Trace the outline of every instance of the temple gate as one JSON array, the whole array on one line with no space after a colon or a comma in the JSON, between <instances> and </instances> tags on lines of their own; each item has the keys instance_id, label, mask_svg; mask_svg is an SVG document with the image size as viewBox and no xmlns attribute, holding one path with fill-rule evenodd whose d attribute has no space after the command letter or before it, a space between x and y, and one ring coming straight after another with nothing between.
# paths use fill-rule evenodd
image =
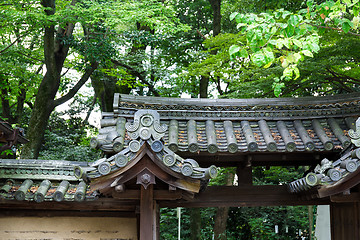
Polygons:
<instances>
[{"instance_id":1,"label":"temple gate","mask_svg":"<svg viewBox=\"0 0 360 240\"><path fill-rule=\"evenodd\" d=\"M114 98L114 112L102 112L101 127L98 137L91 139L91 147L102 150L105 156L91 163L83 162L0 159L1 222L8 217L67 217L71 216L104 218L113 217L131 224L137 222L137 239L158 239L158 216L160 207L278 206L283 205L314 205L329 204L331 208L332 239L359 239L360 172L359 168L360 148L360 94L352 94L335 96L279 99L186 99L143 97L116 94ZM252 185L252 170L253 166L309 166L310 170L306 175L285 185ZM217 167L237 167L238 186L207 186L209 181L217 175ZM126 239L135 239L129 235Z\"/></svg>"}]
</instances>

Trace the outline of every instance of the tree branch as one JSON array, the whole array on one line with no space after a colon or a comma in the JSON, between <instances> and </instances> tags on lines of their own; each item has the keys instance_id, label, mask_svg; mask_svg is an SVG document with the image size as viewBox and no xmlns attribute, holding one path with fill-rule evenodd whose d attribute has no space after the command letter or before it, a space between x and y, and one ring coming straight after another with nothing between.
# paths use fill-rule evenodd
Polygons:
<instances>
[{"instance_id":1,"label":"tree branch","mask_svg":"<svg viewBox=\"0 0 360 240\"><path fill-rule=\"evenodd\" d=\"M36 58L33 57L20 51L16 51L16 53L20 54L26 57L39 62L44 63L44 60L43 60Z\"/></svg>"},{"instance_id":2,"label":"tree branch","mask_svg":"<svg viewBox=\"0 0 360 240\"><path fill-rule=\"evenodd\" d=\"M18 40L30 33L30 31L26 31L26 32L18 37L10 44L6 47L4 49L0 50L0 54L4 52L12 46L17 42L20 41Z\"/></svg>"},{"instance_id":3,"label":"tree branch","mask_svg":"<svg viewBox=\"0 0 360 240\"><path fill-rule=\"evenodd\" d=\"M320 28L328 29L333 30L340 31L345 33L343 29L333 27L325 26L315 25L317 24L305 23L315 27ZM360 34L349 31L346 33L351 34L356 36L360 36Z\"/></svg>"},{"instance_id":4,"label":"tree branch","mask_svg":"<svg viewBox=\"0 0 360 240\"><path fill-rule=\"evenodd\" d=\"M140 79L140 81L147 85L147 86L149 89L154 95L159 97L160 95L156 90L152 84L147 81L143 75L132 67L126 64L120 62L116 60L112 59L111 62L118 66L124 67L125 69L129 70L132 74Z\"/></svg>"},{"instance_id":5,"label":"tree branch","mask_svg":"<svg viewBox=\"0 0 360 240\"><path fill-rule=\"evenodd\" d=\"M60 105L71 99L86 82L94 71L98 66L99 65L97 62L93 62L95 63L92 63L90 68L87 69L81 78L76 84L67 94L62 97L58 99L54 100L53 105L55 107Z\"/></svg>"},{"instance_id":6,"label":"tree branch","mask_svg":"<svg viewBox=\"0 0 360 240\"><path fill-rule=\"evenodd\" d=\"M81 125L84 126L88 123L88 118L89 120L90 115L94 108L97 100L97 97L95 93L93 99L93 100L89 109L86 116Z\"/></svg>"},{"instance_id":7,"label":"tree branch","mask_svg":"<svg viewBox=\"0 0 360 240\"><path fill-rule=\"evenodd\" d=\"M208 39L197 29L196 28L196 32L205 40Z\"/></svg>"}]
</instances>

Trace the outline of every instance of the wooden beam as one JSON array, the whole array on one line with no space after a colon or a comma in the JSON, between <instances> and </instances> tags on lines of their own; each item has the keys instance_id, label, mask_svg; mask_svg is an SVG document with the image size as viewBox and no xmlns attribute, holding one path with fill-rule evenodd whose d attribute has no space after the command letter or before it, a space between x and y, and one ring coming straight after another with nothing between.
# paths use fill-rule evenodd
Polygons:
<instances>
[{"instance_id":1,"label":"wooden beam","mask_svg":"<svg viewBox=\"0 0 360 240\"><path fill-rule=\"evenodd\" d=\"M171 191L171 192L167 190L154 190L154 199L157 200L174 200L181 199L182 197L182 192L181 190ZM127 190L121 193L114 191L113 190L112 196L117 199L128 200L140 200L141 190Z\"/></svg>"},{"instance_id":2,"label":"wooden beam","mask_svg":"<svg viewBox=\"0 0 360 240\"><path fill-rule=\"evenodd\" d=\"M329 198L319 199L303 199L295 194L289 193L285 185L272 185L256 186L246 185L244 186L216 186L208 187L205 191L198 194L195 197L192 201L160 201L159 203L160 207L226 207L263 206L308 205L317 205L330 204Z\"/></svg>"},{"instance_id":3,"label":"wooden beam","mask_svg":"<svg viewBox=\"0 0 360 240\"><path fill-rule=\"evenodd\" d=\"M0 200L0 209L23 209L28 210L28 209L52 211L52 210L71 211L104 211L123 212L121 211L130 212L134 212L136 208L136 205L139 205L139 201L133 200L121 200L109 198L102 198L92 201L75 202L65 201L61 202L49 201L45 201L41 203L37 203L34 201L26 201L4 200Z\"/></svg>"},{"instance_id":4,"label":"wooden beam","mask_svg":"<svg viewBox=\"0 0 360 240\"><path fill-rule=\"evenodd\" d=\"M349 195L340 194L332 196L330 196L330 198L331 202L338 203L355 202L360 202L360 193L356 192L357 193L352 193Z\"/></svg>"},{"instance_id":5,"label":"wooden beam","mask_svg":"<svg viewBox=\"0 0 360 240\"><path fill-rule=\"evenodd\" d=\"M78 217L118 217L135 218L136 216L134 211L129 212L125 211L96 211L88 210L90 211L80 210L82 211L76 210L53 210L47 209L49 210L28 209L24 210L25 209L1 209L0 213L0 217L61 217L65 216Z\"/></svg>"}]
</instances>

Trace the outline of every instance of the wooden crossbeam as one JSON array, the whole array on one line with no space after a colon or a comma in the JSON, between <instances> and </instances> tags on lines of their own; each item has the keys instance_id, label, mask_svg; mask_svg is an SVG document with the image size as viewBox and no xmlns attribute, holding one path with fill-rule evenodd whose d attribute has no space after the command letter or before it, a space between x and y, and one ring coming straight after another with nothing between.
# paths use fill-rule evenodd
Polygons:
<instances>
[{"instance_id":1,"label":"wooden crossbeam","mask_svg":"<svg viewBox=\"0 0 360 240\"><path fill-rule=\"evenodd\" d=\"M160 207L220 207L224 206L233 207L270 206L300 205L316 205L329 204L330 202L329 198L319 199L304 199L294 194L289 193L284 185L279 186L269 185L257 186L245 185L243 186L216 186L208 187L205 191L198 194L195 197L192 201L160 201L159 203Z\"/></svg>"}]
</instances>

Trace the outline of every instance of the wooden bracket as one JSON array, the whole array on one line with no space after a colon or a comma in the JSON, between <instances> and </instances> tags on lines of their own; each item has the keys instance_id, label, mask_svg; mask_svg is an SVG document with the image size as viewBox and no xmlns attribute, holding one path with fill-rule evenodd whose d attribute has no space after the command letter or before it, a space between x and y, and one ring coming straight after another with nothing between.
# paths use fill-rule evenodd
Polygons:
<instances>
[{"instance_id":1,"label":"wooden bracket","mask_svg":"<svg viewBox=\"0 0 360 240\"><path fill-rule=\"evenodd\" d=\"M145 169L142 172L137 175L137 184L141 184L145 189L151 184L156 184L155 179L155 177L149 170Z\"/></svg>"}]
</instances>

